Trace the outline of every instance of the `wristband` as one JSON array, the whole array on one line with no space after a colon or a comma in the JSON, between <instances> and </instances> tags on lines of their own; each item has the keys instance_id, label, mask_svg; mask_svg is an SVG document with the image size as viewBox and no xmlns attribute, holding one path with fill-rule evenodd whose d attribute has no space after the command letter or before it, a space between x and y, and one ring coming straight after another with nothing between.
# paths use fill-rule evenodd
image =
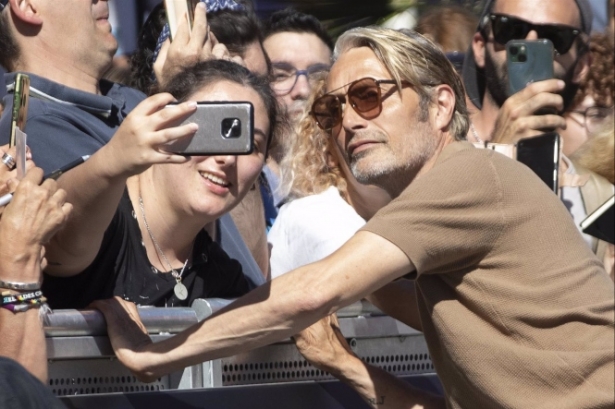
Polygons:
<instances>
[{"instance_id":1,"label":"wristband","mask_svg":"<svg viewBox=\"0 0 615 409\"><path fill-rule=\"evenodd\" d=\"M2 293L2 297L0 300L0 305L15 304L25 303L39 299L44 298L42 291L38 291L18 294L12 294Z\"/></svg>"},{"instance_id":2,"label":"wristband","mask_svg":"<svg viewBox=\"0 0 615 409\"><path fill-rule=\"evenodd\" d=\"M33 283L11 282L7 282L0 279L0 288L9 289L19 291L33 291L40 290L41 285L40 281Z\"/></svg>"}]
</instances>

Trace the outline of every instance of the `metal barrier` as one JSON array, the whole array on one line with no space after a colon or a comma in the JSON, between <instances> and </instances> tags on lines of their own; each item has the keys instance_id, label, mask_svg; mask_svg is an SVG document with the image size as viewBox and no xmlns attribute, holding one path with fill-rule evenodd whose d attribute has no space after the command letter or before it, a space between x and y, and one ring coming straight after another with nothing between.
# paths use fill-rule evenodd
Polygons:
<instances>
[{"instance_id":1,"label":"metal barrier","mask_svg":"<svg viewBox=\"0 0 615 409\"><path fill-rule=\"evenodd\" d=\"M298 352L293 343L289 340L223 359L206 362L160 378L154 383L142 384L115 358L106 333L104 318L100 312L93 310L57 310L48 316L44 324L46 337L49 367L49 384L53 392L59 396L120 392L131 392L205 388L242 385L334 379L331 376L310 365ZM423 335L419 332L383 314L368 302L361 301L338 311L340 327L354 352L365 361L400 376L430 373L434 370ZM208 317L233 301L218 299L199 299L194 302L191 308L163 308L145 307L139 308L139 314L150 335L155 342L169 337Z\"/></svg>"}]
</instances>

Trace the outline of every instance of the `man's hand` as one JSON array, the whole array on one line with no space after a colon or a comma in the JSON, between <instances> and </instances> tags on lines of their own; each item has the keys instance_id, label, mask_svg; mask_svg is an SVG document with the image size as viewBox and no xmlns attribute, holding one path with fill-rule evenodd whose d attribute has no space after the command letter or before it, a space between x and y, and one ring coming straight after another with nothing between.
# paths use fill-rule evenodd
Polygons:
<instances>
[{"instance_id":1,"label":"man's hand","mask_svg":"<svg viewBox=\"0 0 615 409\"><path fill-rule=\"evenodd\" d=\"M332 314L322 319L293 337L296 345L303 357L316 367L337 376L340 372L339 368L343 367L347 358L355 356L340 330L338 321L336 315Z\"/></svg>"},{"instance_id":2,"label":"man's hand","mask_svg":"<svg viewBox=\"0 0 615 409\"><path fill-rule=\"evenodd\" d=\"M143 382L153 382L156 378L146 373L141 370L142 366L138 362L138 357L136 353L139 349L151 344L152 342L145 327L140 319L136 305L132 302L126 301L118 297L115 297L111 299L94 301L90 306L102 312L107 323L107 332L113 348L117 357L125 366L129 368L138 379Z\"/></svg>"},{"instance_id":3,"label":"man's hand","mask_svg":"<svg viewBox=\"0 0 615 409\"><path fill-rule=\"evenodd\" d=\"M9 170L7 166L1 164L0 169L0 196L5 194L11 192L7 184L7 181L12 178L17 178L17 169ZM9 148L9 144L0 147L0 156L6 153L15 159L16 155L16 147ZM26 171L31 169L35 166L29 149L27 149L26 154ZM0 209L0 214L2 213L3 209Z\"/></svg>"},{"instance_id":4,"label":"man's hand","mask_svg":"<svg viewBox=\"0 0 615 409\"><path fill-rule=\"evenodd\" d=\"M499 111L492 136L491 143L514 144L520 139L539 135L546 129L565 129L566 121L562 116L549 114L545 115L538 115L534 113L543 108L555 107L559 113L563 108L563 97L557 93L564 89L565 84L562 80L551 79L533 83L514 95L507 99Z\"/></svg>"},{"instance_id":5,"label":"man's hand","mask_svg":"<svg viewBox=\"0 0 615 409\"><path fill-rule=\"evenodd\" d=\"M28 171L23 180L19 183L14 179L8 179L8 188L14 192L12 201L6 207L2 215L0 226L0 273L5 281L32 282L39 281L44 252L43 247L58 230L64 225L72 209L72 205L65 202L66 192L58 188L54 180L48 179L39 186L42 180L43 172L40 168L35 168Z\"/></svg>"}]
</instances>

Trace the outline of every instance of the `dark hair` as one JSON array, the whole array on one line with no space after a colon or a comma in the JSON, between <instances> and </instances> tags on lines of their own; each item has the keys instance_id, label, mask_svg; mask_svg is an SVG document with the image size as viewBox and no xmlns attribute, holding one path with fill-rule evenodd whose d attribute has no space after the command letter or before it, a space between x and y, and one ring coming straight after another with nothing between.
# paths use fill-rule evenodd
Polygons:
<instances>
[{"instance_id":1,"label":"dark hair","mask_svg":"<svg viewBox=\"0 0 615 409\"><path fill-rule=\"evenodd\" d=\"M277 129L277 102L269 83L268 78L257 76L241 65L225 60L207 60L186 68L171 79L164 87L161 91L170 93L180 102L185 101L192 95L200 89L221 81L227 81L251 88L256 91L262 100L267 111L269 123L269 133L267 141L267 148L271 140Z\"/></svg>"},{"instance_id":2,"label":"dark hair","mask_svg":"<svg viewBox=\"0 0 615 409\"><path fill-rule=\"evenodd\" d=\"M8 71L13 71L15 63L18 58L20 53L19 48L14 38L9 25L9 18L10 10L6 12L3 8L0 12L0 64Z\"/></svg>"},{"instance_id":3,"label":"dark hair","mask_svg":"<svg viewBox=\"0 0 615 409\"><path fill-rule=\"evenodd\" d=\"M333 50L333 41L318 19L311 15L300 12L292 8L287 8L276 12L271 15L264 25L265 38L280 32L310 33L315 35L325 43L330 50Z\"/></svg>"},{"instance_id":4,"label":"dark hair","mask_svg":"<svg viewBox=\"0 0 615 409\"><path fill-rule=\"evenodd\" d=\"M262 45L263 38L259 20L254 13L247 11L220 10L212 13L206 13L211 32L215 35L219 42L224 44L231 53L242 55L250 44L257 42ZM161 3L154 8L143 26L139 35L138 47L131 59L131 85L145 93L150 94L154 83L153 72L153 54L160 34L167 21L165 6ZM265 56L269 72L270 61Z\"/></svg>"}]
</instances>

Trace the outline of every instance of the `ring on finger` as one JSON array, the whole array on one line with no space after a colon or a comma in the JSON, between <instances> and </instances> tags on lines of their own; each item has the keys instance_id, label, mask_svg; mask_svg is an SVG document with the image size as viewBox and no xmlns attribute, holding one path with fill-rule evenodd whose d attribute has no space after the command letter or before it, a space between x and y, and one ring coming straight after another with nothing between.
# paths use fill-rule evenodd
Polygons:
<instances>
[{"instance_id":1,"label":"ring on finger","mask_svg":"<svg viewBox=\"0 0 615 409\"><path fill-rule=\"evenodd\" d=\"M14 170L16 168L16 164L15 160L10 154L6 153L4 153L1 159L2 163L4 163L10 171Z\"/></svg>"}]
</instances>

